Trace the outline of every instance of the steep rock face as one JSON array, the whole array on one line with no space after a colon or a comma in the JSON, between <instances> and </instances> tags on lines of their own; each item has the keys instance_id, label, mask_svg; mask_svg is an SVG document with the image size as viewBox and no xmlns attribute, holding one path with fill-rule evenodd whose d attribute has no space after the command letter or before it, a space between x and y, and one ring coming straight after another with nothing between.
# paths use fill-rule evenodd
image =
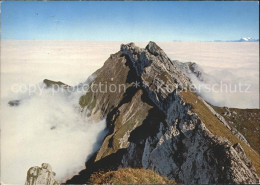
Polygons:
<instances>
[{"instance_id":1,"label":"steep rock face","mask_svg":"<svg viewBox=\"0 0 260 185\"><path fill-rule=\"evenodd\" d=\"M240 154L235 151L231 143L226 139L214 136L204 125L196 114L192 113L189 105L183 105L183 100L176 95L176 98L173 103L174 105L174 110L172 113L172 118L173 122L160 123L160 127L159 130L155 136L151 136L139 142L134 138L122 159L122 165L123 167L132 165L133 161L140 161L142 167L147 168L152 167L155 171L181 182L188 183L228 183L252 183L257 182L257 176L253 169L250 169L251 165L247 165L248 160L244 158L245 154ZM136 155L138 148L140 151L141 155ZM137 138L133 133L132 137ZM144 148L140 147L142 144Z\"/></svg>"},{"instance_id":2,"label":"steep rock face","mask_svg":"<svg viewBox=\"0 0 260 185\"><path fill-rule=\"evenodd\" d=\"M166 97L176 89L186 89L191 83L190 79L182 72L180 67L177 62L171 61L163 51L154 42L150 42L146 47L146 49L141 49L137 47L132 43L125 45L121 45L121 51L129 57L134 67L137 72L137 74L141 79L142 84L144 85L144 89L148 92L154 92L154 95L151 94L150 96L154 96L153 100L158 103L164 104ZM164 108L160 106L162 109Z\"/></svg>"},{"instance_id":3,"label":"steep rock face","mask_svg":"<svg viewBox=\"0 0 260 185\"><path fill-rule=\"evenodd\" d=\"M86 171L81 173L85 176L85 180L89 177L88 174L101 169L116 169L124 167L134 167L151 168L157 172L179 182L190 183L258 183L258 177L252 164L239 144L235 145L228 140L213 134L203 121L208 119L201 119L211 115L199 115L195 113L192 106L187 103L180 92L189 88L191 81L183 68L183 64L177 61L171 61L159 46L157 46L154 42L150 42L145 49L138 48L132 43L121 46L121 51L110 57L102 68L95 73L96 77L92 83L104 82L108 79L112 78L114 83L121 84L125 84L126 90L116 94L96 92L98 93L89 92L80 99L87 99L86 103L81 105L83 110L90 110L89 116L96 117L96 112L100 112L98 118L106 117L109 132L100 149L88 162ZM67 182L73 183L74 182L79 183L79 177L76 177ZM234 141L244 142L233 135L231 136L236 138ZM94 106L90 103L94 101L96 102ZM201 100L197 97L196 102ZM217 121L216 124L223 124Z\"/></svg>"},{"instance_id":4,"label":"steep rock face","mask_svg":"<svg viewBox=\"0 0 260 185\"><path fill-rule=\"evenodd\" d=\"M58 185L60 184L56 181L55 176L56 176L55 172L53 172L51 167L49 164L45 163L43 163L41 167L32 167L28 170L27 175L26 181L25 185Z\"/></svg>"}]
</instances>

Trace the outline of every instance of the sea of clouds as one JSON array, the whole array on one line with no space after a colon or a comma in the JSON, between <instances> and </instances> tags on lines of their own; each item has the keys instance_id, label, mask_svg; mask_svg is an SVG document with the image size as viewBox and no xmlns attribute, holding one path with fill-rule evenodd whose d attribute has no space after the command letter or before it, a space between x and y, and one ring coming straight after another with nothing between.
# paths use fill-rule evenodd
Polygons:
<instances>
[{"instance_id":1,"label":"sea of clouds","mask_svg":"<svg viewBox=\"0 0 260 185\"><path fill-rule=\"evenodd\" d=\"M58 80L73 86L85 81L95 70L101 67L109 55L119 50L121 42L96 42L74 41L1 41L1 181L10 184L24 184L27 170L33 166L38 166L45 162L50 163L56 173L59 180L76 173L83 167L87 158L97 150L105 134L105 120L95 123L80 115L78 101L83 92L68 93L64 92L55 93L50 89L43 88L42 79ZM259 78L259 43L199 43L171 42L168 43L158 43L172 59L177 59L184 62L190 61L198 63L207 75L207 81L202 82L192 77L194 84L213 84L222 81L233 84L242 83L251 84L249 93L240 92L233 93L227 92L206 92L204 88L199 93L207 100L214 105L245 108L258 108ZM19 106L12 107L8 105L8 101L17 99L22 100ZM37 91L28 92L28 85L39 87ZM143 47L148 43L137 43L136 45Z\"/></svg>"},{"instance_id":2,"label":"sea of clouds","mask_svg":"<svg viewBox=\"0 0 260 185\"><path fill-rule=\"evenodd\" d=\"M214 105L241 108L259 108L259 42L252 42L248 43L244 42L171 42L167 43L160 43L160 47L166 52L171 59L176 59L185 62L193 62L197 63L204 73L204 81L200 81L193 77L192 78L193 83L198 87L200 86L199 93L205 100ZM239 90L239 83L242 87L242 90ZM209 92L206 87L212 87Z\"/></svg>"},{"instance_id":3,"label":"sea of clouds","mask_svg":"<svg viewBox=\"0 0 260 185\"><path fill-rule=\"evenodd\" d=\"M61 80L73 86L85 81L99 66L93 61L98 60L104 61L107 55L104 57L101 52L99 58L92 54L95 47L99 48L103 47L94 43L89 45L83 49L77 43L76 48L72 43L66 43L18 42L11 41L6 43L2 43L1 67L1 182L7 184L24 184L26 179L27 170L31 167L36 166L41 166L42 163L50 163L59 180L63 180L79 172L84 166L86 161L99 147L106 132L105 128L106 126L105 120L98 122L94 122L84 117L80 114L79 99L84 93L84 91L73 91L69 93L66 91L55 91L50 88L44 88L43 79L47 78L55 80ZM9 100L21 100L19 106L9 106Z\"/></svg>"},{"instance_id":4,"label":"sea of clouds","mask_svg":"<svg viewBox=\"0 0 260 185\"><path fill-rule=\"evenodd\" d=\"M1 115L1 179L3 183L14 184L24 184L27 170L31 167L38 166L45 162L50 164L57 175L57 180L62 180L69 176L78 172L84 168L85 161L90 157L90 155L98 149L105 134L105 129L106 125L105 120L98 122L93 122L85 118L80 115L80 110L78 103L79 98L82 94L78 92L67 93L66 91L55 91L49 88L43 88L44 84L38 84L40 90L32 92L18 93L16 99L21 100L19 106L8 106L9 98L3 98L1 101L2 106Z\"/></svg>"}]
</instances>

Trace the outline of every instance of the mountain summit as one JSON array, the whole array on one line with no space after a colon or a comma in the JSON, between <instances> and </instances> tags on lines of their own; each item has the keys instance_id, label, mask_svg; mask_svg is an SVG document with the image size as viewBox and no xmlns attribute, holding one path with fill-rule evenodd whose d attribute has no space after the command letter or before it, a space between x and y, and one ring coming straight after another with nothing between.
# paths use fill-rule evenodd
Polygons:
<instances>
[{"instance_id":1,"label":"mountain summit","mask_svg":"<svg viewBox=\"0 0 260 185\"><path fill-rule=\"evenodd\" d=\"M100 148L96 153L86 164L86 170L82 171L80 175L74 177L67 183L81 183L86 182L91 173L101 170L115 170L123 167L152 169L160 174L181 183L203 184L208 183L258 183L259 165L259 154L252 149L245 138L239 132L235 131L225 122L224 118L215 112L212 107L200 97L189 90L191 83L188 73L193 73L198 77L199 72L195 70L195 63L183 63L169 59L163 50L155 42L150 42L144 49L137 47L134 43L122 44L120 51L110 56L105 63L103 67L94 73L95 78L90 84L105 83L109 85L114 84L118 85L125 84L125 91L115 93L87 92L80 100L83 116L88 116L98 120L106 117L108 132ZM257 168L257 173L254 166Z\"/></svg>"},{"instance_id":2,"label":"mountain summit","mask_svg":"<svg viewBox=\"0 0 260 185\"><path fill-rule=\"evenodd\" d=\"M89 91L79 99L82 116L97 120L106 119L108 132L99 149L86 163L86 169L66 182L69 183L88 183L92 173L101 171L105 172L122 168L141 168L150 169L179 183L192 184L242 183L258 183L260 171L259 166L259 154L251 148L244 136L230 126L221 115L215 112L213 108L195 93L191 91L192 82L189 75L193 74L201 81L202 75L195 63L183 63L170 59L160 47L154 42L150 42L145 48L139 48L134 43L122 44L120 50L108 58L102 67L92 75L89 85L94 87L98 84L104 84L108 87L113 87L113 90ZM114 87L124 87L119 89Z\"/></svg>"}]
</instances>

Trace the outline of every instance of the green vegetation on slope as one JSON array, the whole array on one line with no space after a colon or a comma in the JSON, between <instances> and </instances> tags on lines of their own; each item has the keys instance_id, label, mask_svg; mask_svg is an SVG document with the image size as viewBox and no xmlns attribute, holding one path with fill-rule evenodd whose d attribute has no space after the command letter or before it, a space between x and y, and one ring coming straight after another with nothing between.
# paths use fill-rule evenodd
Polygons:
<instances>
[{"instance_id":1,"label":"green vegetation on slope","mask_svg":"<svg viewBox=\"0 0 260 185\"><path fill-rule=\"evenodd\" d=\"M248 158L251 159L252 163L256 169L257 172L260 176L260 158L259 154L250 148L249 146L232 134L232 132L228 129L219 121L217 117L215 117L212 113L206 106L197 96L197 95L189 91L186 92L182 91L181 94L186 103L190 104L192 107L193 112L197 113L199 117L206 126L213 134L221 137L226 138L233 144L240 143L244 150Z\"/></svg>"},{"instance_id":2,"label":"green vegetation on slope","mask_svg":"<svg viewBox=\"0 0 260 185\"><path fill-rule=\"evenodd\" d=\"M130 69L127 65L127 61L126 57L121 52L112 55L108 58L103 67L96 71L94 74L96 77L89 85L90 88L88 92L80 98L79 103L82 108L87 107L91 112L96 106L98 110L102 110L102 113L105 115L118 105L118 104L122 99L126 89L132 85L130 81L129 84L127 79Z\"/></svg>"},{"instance_id":3,"label":"green vegetation on slope","mask_svg":"<svg viewBox=\"0 0 260 185\"><path fill-rule=\"evenodd\" d=\"M245 136L251 147L255 150L260 154L260 144L259 146L260 140L260 113L259 109L246 109L228 108L222 107L212 106L215 110L217 112L222 116L223 116L230 126L236 129Z\"/></svg>"},{"instance_id":4,"label":"green vegetation on slope","mask_svg":"<svg viewBox=\"0 0 260 185\"><path fill-rule=\"evenodd\" d=\"M152 170L138 169L126 168L124 168L117 171L111 171L104 173L96 173L91 175L90 180L88 183L93 184L176 184L176 182L172 180L170 180L166 177L161 176L153 171Z\"/></svg>"},{"instance_id":5,"label":"green vegetation on slope","mask_svg":"<svg viewBox=\"0 0 260 185\"><path fill-rule=\"evenodd\" d=\"M82 108L83 107L88 106L88 109L92 110L96 105L96 98L94 97L94 93L93 93L90 91L88 91L85 95L80 97L79 104Z\"/></svg>"}]
</instances>

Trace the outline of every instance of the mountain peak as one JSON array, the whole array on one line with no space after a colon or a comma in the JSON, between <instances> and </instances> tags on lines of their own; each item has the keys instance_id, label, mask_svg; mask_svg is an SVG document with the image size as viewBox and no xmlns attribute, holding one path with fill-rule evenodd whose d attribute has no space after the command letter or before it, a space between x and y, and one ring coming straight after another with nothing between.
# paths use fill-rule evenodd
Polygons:
<instances>
[{"instance_id":1,"label":"mountain peak","mask_svg":"<svg viewBox=\"0 0 260 185\"><path fill-rule=\"evenodd\" d=\"M127 44L121 44L121 46L120 50L122 50L122 48L124 48L126 46L133 48L136 48L137 47L134 42L131 42Z\"/></svg>"},{"instance_id":2,"label":"mountain peak","mask_svg":"<svg viewBox=\"0 0 260 185\"><path fill-rule=\"evenodd\" d=\"M147 46L143 49L138 47L131 43L125 45L121 45L121 50L130 60L138 75L142 79L142 83L146 86L150 88L157 87L161 90L152 90L157 94L164 94L163 97L167 96L169 90L171 91L177 88L181 89L185 89L191 83L190 79L182 70L179 62L170 60L164 51L154 42L150 41ZM160 86L159 84L164 84L164 86Z\"/></svg>"},{"instance_id":3,"label":"mountain peak","mask_svg":"<svg viewBox=\"0 0 260 185\"><path fill-rule=\"evenodd\" d=\"M122 44L120 51L108 58L103 67L93 74L97 77L91 82L97 84L101 82L116 85L124 85L126 89L117 93L88 92L81 97L80 103L82 110L82 116L86 115L92 118L106 118L108 132L100 148L94 156L87 162L85 171L80 173L87 178L93 173L102 170L118 169L123 167L152 169L169 178L181 183L190 184L233 183L233 184L258 182L258 177L253 166L258 166L258 155L252 152L250 146L229 127L221 116L216 114L205 101L189 90L192 83L187 72L187 68L199 77L200 73L194 63L185 64L177 61L172 61L156 43L151 41L145 48L139 48L134 43ZM72 177L67 183L75 183L81 176ZM256 156L250 158L253 162L252 165L247 156ZM106 79L115 79L110 82ZM224 139L226 135L229 139ZM241 148L237 143L241 143Z\"/></svg>"},{"instance_id":4,"label":"mountain peak","mask_svg":"<svg viewBox=\"0 0 260 185\"><path fill-rule=\"evenodd\" d=\"M157 56L162 53L165 55L164 51L154 42L152 41L150 41L146 47L145 49L147 50L152 54L156 56Z\"/></svg>"},{"instance_id":5,"label":"mountain peak","mask_svg":"<svg viewBox=\"0 0 260 185\"><path fill-rule=\"evenodd\" d=\"M149 52L151 54L155 56L163 56L167 58L168 58L164 51L153 41L150 41L145 48L145 49L140 48L135 45L135 43L131 42L127 44L122 44L120 50L123 51L128 50L126 49L133 51L135 50L137 52L141 52L145 50Z\"/></svg>"}]
</instances>

